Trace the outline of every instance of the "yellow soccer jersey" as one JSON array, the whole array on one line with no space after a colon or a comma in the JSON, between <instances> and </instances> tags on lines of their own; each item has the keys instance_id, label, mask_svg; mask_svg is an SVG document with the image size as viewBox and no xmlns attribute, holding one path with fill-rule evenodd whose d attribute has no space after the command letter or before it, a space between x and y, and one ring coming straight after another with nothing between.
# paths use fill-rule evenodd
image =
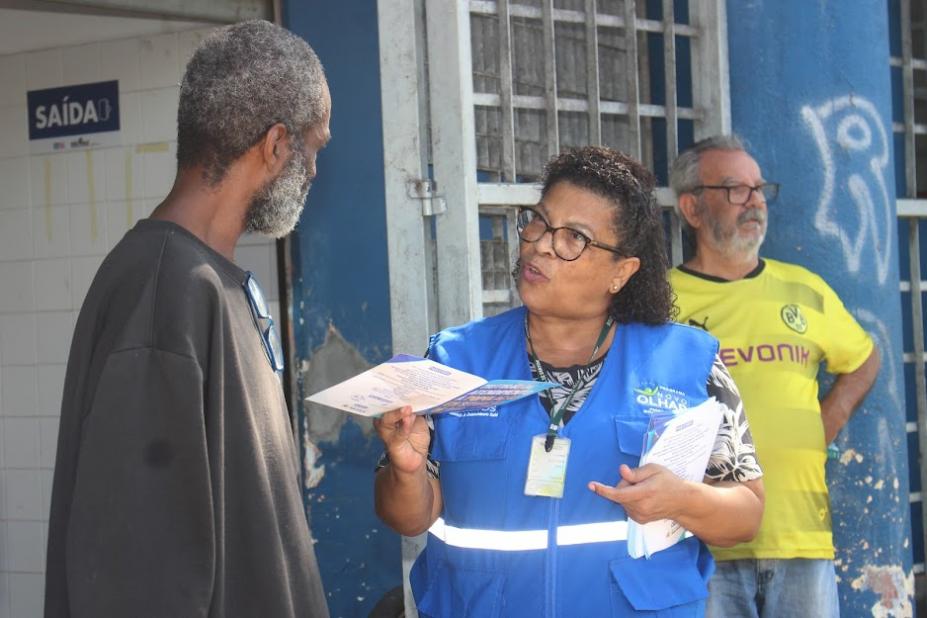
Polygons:
<instances>
[{"instance_id":1,"label":"yellow soccer jersey","mask_svg":"<svg viewBox=\"0 0 927 618\"><path fill-rule=\"evenodd\" d=\"M711 548L717 560L748 558L834 558L830 513L825 474L826 448L820 414L817 375L820 362L833 374L850 373L862 365L873 349L872 340L845 308L835 292L817 275L799 266L765 259L750 276L733 282L699 275L680 266L670 271L670 281L677 296L680 322L704 328L721 341L720 355L740 390L764 476L766 507L760 530L754 541L726 549Z\"/></svg>"}]
</instances>

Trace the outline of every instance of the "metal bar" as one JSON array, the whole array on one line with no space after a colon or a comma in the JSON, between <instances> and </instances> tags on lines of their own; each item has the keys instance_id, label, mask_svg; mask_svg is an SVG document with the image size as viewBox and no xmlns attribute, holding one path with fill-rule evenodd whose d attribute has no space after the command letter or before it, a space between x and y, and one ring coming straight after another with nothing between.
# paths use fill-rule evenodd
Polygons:
<instances>
[{"instance_id":1,"label":"metal bar","mask_svg":"<svg viewBox=\"0 0 927 618\"><path fill-rule=\"evenodd\" d=\"M586 49L587 89L589 125L589 142L596 145L602 144L602 136L600 106L600 92L598 54L598 27L596 19L596 0L585 0Z\"/></svg>"},{"instance_id":2,"label":"metal bar","mask_svg":"<svg viewBox=\"0 0 927 618\"><path fill-rule=\"evenodd\" d=\"M419 138L421 146L421 162L422 178L427 177L432 162L430 97L428 88L430 68L427 59L428 53L427 26L425 4L426 0L414 0L416 43L418 62L419 106ZM437 313L438 300L437 281L437 268L434 225L425 225L425 265L428 306L428 333L438 332ZM413 603L411 589L407 588L407 603ZM415 618L409 615L405 618Z\"/></svg>"},{"instance_id":3,"label":"metal bar","mask_svg":"<svg viewBox=\"0 0 927 618\"><path fill-rule=\"evenodd\" d=\"M499 183L479 183L478 188L478 200L483 211L487 210L486 205L524 206L537 204L540 198L541 185L536 183L519 183L514 185Z\"/></svg>"},{"instance_id":4,"label":"metal bar","mask_svg":"<svg viewBox=\"0 0 927 618\"><path fill-rule=\"evenodd\" d=\"M917 413L920 474L922 479L927 479L927 411L927 375L925 375L924 350L924 330L920 262L919 233L919 219L911 219L907 222L909 229L909 262L911 286L911 308L913 347L914 358L918 359L914 364L916 401ZM923 536L927 543L927 508L922 511Z\"/></svg>"},{"instance_id":5,"label":"metal bar","mask_svg":"<svg viewBox=\"0 0 927 618\"><path fill-rule=\"evenodd\" d=\"M900 0L902 53L903 97L904 120L905 130L904 135L905 157L905 181L906 197L917 197L915 134L914 127L915 122L914 113L914 85L912 61L911 0Z\"/></svg>"},{"instance_id":6,"label":"metal bar","mask_svg":"<svg viewBox=\"0 0 927 618\"><path fill-rule=\"evenodd\" d=\"M927 60L923 59L913 58L911 60L911 65L914 70L927 71ZM898 57L894 56L890 58L890 66L895 67L903 67L903 59Z\"/></svg>"},{"instance_id":7,"label":"metal bar","mask_svg":"<svg viewBox=\"0 0 927 618\"><path fill-rule=\"evenodd\" d=\"M922 217L927 218L927 199L896 199L897 216L901 218L910 217Z\"/></svg>"},{"instance_id":8,"label":"metal bar","mask_svg":"<svg viewBox=\"0 0 927 618\"><path fill-rule=\"evenodd\" d=\"M478 215L476 154L471 55L470 16L466 2L435 1L427 3L427 29L430 76L429 86L432 124L433 171L438 190L446 199L447 211L436 218L438 289L438 327L442 328L467 322L482 316L480 255Z\"/></svg>"},{"instance_id":9,"label":"metal bar","mask_svg":"<svg viewBox=\"0 0 927 618\"><path fill-rule=\"evenodd\" d=\"M518 258L520 247L520 239L517 232L516 221L517 209L509 209L507 216L507 225L506 232L507 246L509 249L509 263L514 265ZM517 306L521 304L520 297L514 285L509 285L509 292L510 295L509 302L512 307Z\"/></svg>"},{"instance_id":10,"label":"metal bar","mask_svg":"<svg viewBox=\"0 0 927 618\"><path fill-rule=\"evenodd\" d=\"M697 38L693 39L692 58L692 81L694 105L702 114L695 125L695 139L699 140L713 135L731 133L728 42L727 37L726 0L701 0L697 2L690 2L691 20L699 33Z\"/></svg>"},{"instance_id":11,"label":"metal bar","mask_svg":"<svg viewBox=\"0 0 927 618\"><path fill-rule=\"evenodd\" d=\"M531 109L542 110L546 109L546 99L540 96L518 95L513 95L512 100L514 109ZM589 104L586 99L566 98L558 98L558 107L559 111L579 112L584 113L589 111ZM599 101L600 114L619 115L628 115L629 107L627 103L610 101ZM499 107L501 103L501 96L490 93L474 93L473 98L474 104L483 107ZM666 117L666 106L640 103L638 107L639 116L646 117ZM677 107L677 117L686 119L699 120L705 115L700 111L691 108Z\"/></svg>"},{"instance_id":12,"label":"metal bar","mask_svg":"<svg viewBox=\"0 0 927 618\"><path fill-rule=\"evenodd\" d=\"M510 17L508 0L499 0L498 7L498 18L499 40L501 113L502 117L502 179L511 182L516 182L514 111L512 102L513 90L513 73Z\"/></svg>"},{"instance_id":13,"label":"metal bar","mask_svg":"<svg viewBox=\"0 0 927 618\"><path fill-rule=\"evenodd\" d=\"M913 133L916 135L922 135L927 134L927 124L923 124L915 123L913 126ZM907 131L905 124L903 123L894 122L892 125L893 133L903 133Z\"/></svg>"},{"instance_id":14,"label":"metal bar","mask_svg":"<svg viewBox=\"0 0 927 618\"><path fill-rule=\"evenodd\" d=\"M676 197L673 191L668 187L657 187L655 190L656 201L659 206L664 209L671 209L675 208Z\"/></svg>"},{"instance_id":15,"label":"metal bar","mask_svg":"<svg viewBox=\"0 0 927 618\"><path fill-rule=\"evenodd\" d=\"M397 350L417 349L429 336L426 289L425 234L421 203L406 192L407 181L424 178L421 155L418 64L420 51L416 49L414 0L392 0L379 3L380 61L384 141L390 149L390 165L385 166L387 240L390 284L390 309L393 347Z\"/></svg>"},{"instance_id":16,"label":"metal bar","mask_svg":"<svg viewBox=\"0 0 927 618\"><path fill-rule=\"evenodd\" d=\"M533 205L539 201L542 184L536 183L521 183L514 185L499 183L479 183L478 188L478 194L479 202L485 210L485 205L501 205L510 206ZM669 187L657 187L655 191L656 201L663 209L673 209L675 202L675 195Z\"/></svg>"},{"instance_id":17,"label":"metal bar","mask_svg":"<svg viewBox=\"0 0 927 618\"><path fill-rule=\"evenodd\" d=\"M555 21L580 24L584 23L586 18L584 12L565 9L554 9L552 14ZM490 0L470 0L470 10L472 14L489 15L496 15L498 10L498 3ZM511 16L533 19L540 19L542 15L542 9L522 4L515 4L510 7ZM606 14L595 14L597 24L602 27L623 28L625 23L624 17ZM663 32L663 26L661 21L635 18L637 31ZM691 25L677 24L677 34L681 36L698 37L698 30Z\"/></svg>"},{"instance_id":18,"label":"metal bar","mask_svg":"<svg viewBox=\"0 0 927 618\"><path fill-rule=\"evenodd\" d=\"M669 165L678 155L678 140L676 76L676 56L675 33L674 0L663 0L663 40L665 76L666 116L667 161Z\"/></svg>"},{"instance_id":19,"label":"metal bar","mask_svg":"<svg viewBox=\"0 0 927 618\"><path fill-rule=\"evenodd\" d=\"M543 0L542 14L545 76L545 97L547 140L547 148L548 156L552 157L559 153L560 149L559 142L559 132L556 54L556 33L553 15L553 0Z\"/></svg>"},{"instance_id":20,"label":"metal bar","mask_svg":"<svg viewBox=\"0 0 927 618\"><path fill-rule=\"evenodd\" d=\"M424 178L425 169L422 157L422 94L420 90L422 39L416 32L421 16L415 0L392 0L377 2L384 146L388 149L389 165L384 167L385 196L391 331L393 350L419 350L430 334L429 306L433 307L430 292L426 232L420 203L408 195L406 187L407 180ZM417 537L403 537L401 544L404 595L407 618L417 618L417 613L409 581L410 568L425 545L425 534Z\"/></svg>"},{"instance_id":21,"label":"metal bar","mask_svg":"<svg viewBox=\"0 0 927 618\"><path fill-rule=\"evenodd\" d=\"M674 266L682 263L684 258L683 253L683 234L681 222L674 208L670 215L671 265Z\"/></svg>"},{"instance_id":22,"label":"metal bar","mask_svg":"<svg viewBox=\"0 0 927 618\"><path fill-rule=\"evenodd\" d=\"M645 44L638 52L638 112L640 113L641 106L652 104L654 91L651 76L651 57L649 46ZM654 169L654 157L653 124L652 119L641 113L641 144L640 161L649 169ZM647 36L638 37L638 42L642 37L646 42Z\"/></svg>"},{"instance_id":23,"label":"metal bar","mask_svg":"<svg viewBox=\"0 0 927 618\"><path fill-rule=\"evenodd\" d=\"M484 289L482 290L484 304L491 303L508 303L511 299L511 293L509 289L496 289L490 290Z\"/></svg>"},{"instance_id":24,"label":"metal bar","mask_svg":"<svg viewBox=\"0 0 927 618\"><path fill-rule=\"evenodd\" d=\"M416 36L415 43L417 54L419 94L419 138L421 146L421 170L428 170L432 160L430 148L430 129L431 123L428 91L429 75L430 70L427 60L427 41L425 9L425 0L414 0L415 16L415 32Z\"/></svg>"},{"instance_id":25,"label":"metal bar","mask_svg":"<svg viewBox=\"0 0 927 618\"><path fill-rule=\"evenodd\" d=\"M641 147L639 99L638 51L636 21L636 0L625 0L625 11L626 67L628 118L628 135L629 139L628 152L632 157L639 160L641 155Z\"/></svg>"}]
</instances>

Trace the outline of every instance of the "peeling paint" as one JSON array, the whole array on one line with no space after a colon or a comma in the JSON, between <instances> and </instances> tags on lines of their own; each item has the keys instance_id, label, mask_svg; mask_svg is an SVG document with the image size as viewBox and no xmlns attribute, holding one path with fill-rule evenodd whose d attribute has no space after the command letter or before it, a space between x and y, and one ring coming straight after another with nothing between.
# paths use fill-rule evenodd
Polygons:
<instances>
[{"instance_id":1,"label":"peeling paint","mask_svg":"<svg viewBox=\"0 0 927 618\"><path fill-rule=\"evenodd\" d=\"M858 453L855 449L851 448L847 448L841 455L839 460L841 464L846 465L855 460L858 463L862 463L864 459L862 454Z\"/></svg>"},{"instance_id":2,"label":"peeling paint","mask_svg":"<svg viewBox=\"0 0 927 618\"><path fill-rule=\"evenodd\" d=\"M876 566L868 565L863 568L863 574L852 581L851 585L854 590L861 591L870 591L876 594L880 599L871 607L872 616L876 618L909 618L913 616L913 612L911 600L914 593L914 581L913 572L906 575L900 566Z\"/></svg>"},{"instance_id":3,"label":"peeling paint","mask_svg":"<svg viewBox=\"0 0 927 618\"><path fill-rule=\"evenodd\" d=\"M883 489L884 485L884 480L881 479L875 483L874 488L874 489L879 490Z\"/></svg>"},{"instance_id":4,"label":"peeling paint","mask_svg":"<svg viewBox=\"0 0 927 618\"><path fill-rule=\"evenodd\" d=\"M311 440L307 431L303 431L304 458L303 465L305 476L304 481L304 485L307 490L313 489L319 485L324 477L325 473L325 466L318 463L321 456L321 451Z\"/></svg>"},{"instance_id":5,"label":"peeling paint","mask_svg":"<svg viewBox=\"0 0 927 618\"><path fill-rule=\"evenodd\" d=\"M338 330L329 324L324 343L311 354L311 361L304 362L301 368L301 374L304 394L308 396L369 369L371 366L354 346L347 342ZM312 403L304 402L307 439L317 444L334 443L338 441L341 430L345 423L351 422L358 425L366 437L371 437L374 431L371 419L345 413Z\"/></svg>"}]
</instances>

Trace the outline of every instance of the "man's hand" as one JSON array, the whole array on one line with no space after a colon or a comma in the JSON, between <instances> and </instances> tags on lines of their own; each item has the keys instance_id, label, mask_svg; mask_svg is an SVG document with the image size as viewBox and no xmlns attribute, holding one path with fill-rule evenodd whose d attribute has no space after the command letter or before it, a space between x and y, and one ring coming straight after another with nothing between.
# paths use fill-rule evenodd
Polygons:
<instances>
[{"instance_id":1,"label":"man's hand","mask_svg":"<svg viewBox=\"0 0 927 618\"><path fill-rule=\"evenodd\" d=\"M424 417L413 413L410 406L388 412L373 422L379 436L385 445L391 467L399 472L414 473L424 468L430 444L430 433Z\"/></svg>"},{"instance_id":2,"label":"man's hand","mask_svg":"<svg viewBox=\"0 0 927 618\"><path fill-rule=\"evenodd\" d=\"M846 424L875 382L880 366L880 358L878 349L875 346L866 361L853 372L838 376L829 392L821 402L821 414L824 431L825 444L830 444Z\"/></svg>"},{"instance_id":3,"label":"man's hand","mask_svg":"<svg viewBox=\"0 0 927 618\"><path fill-rule=\"evenodd\" d=\"M599 495L622 505L630 518L641 524L662 519L677 519L680 513L680 505L684 499L685 482L666 468L656 464L647 464L639 468L631 468L623 463L619 470L621 480L615 487L592 481L588 485L589 489Z\"/></svg>"}]
</instances>

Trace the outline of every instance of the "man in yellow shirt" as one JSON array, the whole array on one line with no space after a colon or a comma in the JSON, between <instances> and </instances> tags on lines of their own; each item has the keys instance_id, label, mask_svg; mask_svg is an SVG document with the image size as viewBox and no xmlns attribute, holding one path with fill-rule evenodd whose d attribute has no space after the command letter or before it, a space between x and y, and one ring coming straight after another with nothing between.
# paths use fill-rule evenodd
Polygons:
<instances>
[{"instance_id":1,"label":"man in yellow shirt","mask_svg":"<svg viewBox=\"0 0 927 618\"><path fill-rule=\"evenodd\" d=\"M669 272L680 310L679 321L708 330L721 341L720 355L740 390L761 464L765 472L766 510L760 531L753 541L727 549L712 549L719 568L710 583L708 617L835 616L839 615L829 504L824 469L826 450L874 383L881 362L874 344L823 279L800 266L758 257L767 228L767 205L778 195L778 185L764 181L760 168L737 137L718 135L695 144L674 162L670 182L677 195L677 212L695 245L694 257ZM817 374L822 361L829 373L839 374L829 392L819 401Z\"/></svg>"}]
</instances>

